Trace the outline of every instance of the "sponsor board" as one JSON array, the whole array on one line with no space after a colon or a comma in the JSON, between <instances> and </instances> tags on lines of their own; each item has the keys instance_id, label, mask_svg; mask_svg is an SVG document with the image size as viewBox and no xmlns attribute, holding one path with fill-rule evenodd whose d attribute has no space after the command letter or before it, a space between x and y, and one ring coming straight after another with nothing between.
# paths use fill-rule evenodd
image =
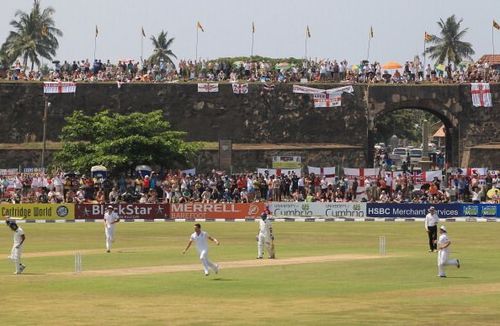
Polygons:
<instances>
[{"instance_id":1,"label":"sponsor board","mask_svg":"<svg viewBox=\"0 0 500 326\"><path fill-rule=\"evenodd\" d=\"M373 203L368 203L366 207L367 217L408 218L406 217L419 218L425 218L429 208L434 206L439 217L442 218L453 218L462 216L462 204L409 204L395 204Z\"/></svg>"},{"instance_id":2,"label":"sponsor board","mask_svg":"<svg viewBox=\"0 0 500 326\"><path fill-rule=\"evenodd\" d=\"M477 217L492 218L496 218L500 217L500 204L462 204L462 216L469 217Z\"/></svg>"},{"instance_id":3,"label":"sponsor board","mask_svg":"<svg viewBox=\"0 0 500 326\"><path fill-rule=\"evenodd\" d=\"M167 218L169 217L169 204L137 204L111 204L121 219L144 219ZM75 219L103 219L105 211L108 204L76 204L75 215L76 213Z\"/></svg>"},{"instance_id":4,"label":"sponsor board","mask_svg":"<svg viewBox=\"0 0 500 326\"><path fill-rule=\"evenodd\" d=\"M0 212L1 216L8 216L14 218L21 219L36 220L41 219L45 220L68 219L75 219L75 208L74 204L0 204Z\"/></svg>"},{"instance_id":5,"label":"sponsor board","mask_svg":"<svg viewBox=\"0 0 500 326\"><path fill-rule=\"evenodd\" d=\"M355 218L362 218L366 216L366 203L356 202L352 203L352 202L347 203L337 202L326 203L322 202L270 202L269 206L272 216L277 218L282 217L298 218L309 217L333 217L344 218L348 217Z\"/></svg>"},{"instance_id":6,"label":"sponsor board","mask_svg":"<svg viewBox=\"0 0 500 326\"><path fill-rule=\"evenodd\" d=\"M234 219L259 218L261 213L265 211L265 203L185 203L183 204L171 204L170 216L175 219L193 219L200 218L213 219L217 218Z\"/></svg>"}]
</instances>

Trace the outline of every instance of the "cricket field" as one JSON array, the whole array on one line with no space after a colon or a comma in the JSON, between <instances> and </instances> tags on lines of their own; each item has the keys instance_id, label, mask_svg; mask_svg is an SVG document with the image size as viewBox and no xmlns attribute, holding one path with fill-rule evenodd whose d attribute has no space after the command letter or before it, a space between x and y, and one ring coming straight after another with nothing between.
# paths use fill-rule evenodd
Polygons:
<instances>
[{"instance_id":1,"label":"cricket field","mask_svg":"<svg viewBox=\"0 0 500 326\"><path fill-rule=\"evenodd\" d=\"M492 325L500 323L500 223L478 223L462 222L446 223L451 241L451 257L461 259L461 269L449 265L446 278L437 278L436 253L428 253L427 238L422 222L355 222L293 223L277 222L273 223L277 260L256 260L256 245L257 223L249 222L202 223L202 228L221 242L220 246L210 243L210 259L220 265L220 274L204 275L194 247L182 256L194 223L188 222L174 223L119 223L116 228L114 248L110 254L105 252L103 223L75 223L19 224L27 234L22 261L27 267L23 275L13 275L14 265L8 258L12 244L12 231L3 224L0 230L0 249L3 254L0 264L0 325ZM75 273L75 252L81 252L83 272ZM386 255L379 254L379 236L386 237Z\"/></svg>"}]
</instances>

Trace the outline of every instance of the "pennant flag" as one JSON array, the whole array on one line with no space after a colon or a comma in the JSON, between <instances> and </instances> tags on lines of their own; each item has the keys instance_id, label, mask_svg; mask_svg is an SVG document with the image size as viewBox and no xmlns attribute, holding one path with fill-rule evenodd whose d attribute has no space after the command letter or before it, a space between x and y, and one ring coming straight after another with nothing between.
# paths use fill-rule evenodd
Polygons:
<instances>
[{"instance_id":1,"label":"pennant flag","mask_svg":"<svg viewBox=\"0 0 500 326\"><path fill-rule=\"evenodd\" d=\"M309 39L311 36L310 30L308 24L306 27L306 35Z\"/></svg>"},{"instance_id":2,"label":"pennant flag","mask_svg":"<svg viewBox=\"0 0 500 326\"><path fill-rule=\"evenodd\" d=\"M201 30L203 33L204 31L204 29L200 22L198 20L197 24L197 28Z\"/></svg>"},{"instance_id":3,"label":"pennant flag","mask_svg":"<svg viewBox=\"0 0 500 326\"><path fill-rule=\"evenodd\" d=\"M264 83L263 88L264 90L269 91L273 91L275 87L275 85L271 83Z\"/></svg>"},{"instance_id":4,"label":"pennant flag","mask_svg":"<svg viewBox=\"0 0 500 326\"><path fill-rule=\"evenodd\" d=\"M52 94L71 93L75 93L76 91L76 83L72 82L44 82L44 89L43 87L44 94Z\"/></svg>"},{"instance_id":5,"label":"pennant flag","mask_svg":"<svg viewBox=\"0 0 500 326\"><path fill-rule=\"evenodd\" d=\"M492 101L489 83L471 83L471 91L473 106L476 107L492 107Z\"/></svg>"},{"instance_id":6,"label":"pennant flag","mask_svg":"<svg viewBox=\"0 0 500 326\"><path fill-rule=\"evenodd\" d=\"M233 93L236 94L248 94L248 83L233 83L232 85Z\"/></svg>"},{"instance_id":7,"label":"pennant flag","mask_svg":"<svg viewBox=\"0 0 500 326\"><path fill-rule=\"evenodd\" d=\"M97 38L99 33L98 27L96 24L95 33L95 38Z\"/></svg>"},{"instance_id":8,"label":"pennant flag","mask_svg":"<svg viewBox=\"0 0 500 326\"><path fill-rule=\"evenodd\" d=\"M373 28L374 27L370 26L370 38L373 38L374 37L374 33Z\"/></svg>"},{"instance_id":9,"label":"pennant flag","mask_svg":"<svg viewBox=\"0 0 500 326\"><path fill-rule=\"evenodd\" d=\"M426 42L430 42L433 38L433 36L432 35L427 33L426 31L424 34L424 41Z\"/></svg>"},{"instance_id":10,"label":"pennant flag","mask_svg":"<svg viewBox=\"0 0 500 326\"><path fill-rule=\"evenodd\" d=\"M252 23L252 32L254 35L255 31L255 25L253 21Z\"/></svg>"},{"instance_id":11,"label":"pennant flag","mask_svg":"<svg viewBox=\"0 0 500 326\"><path fill-rule=\"evenodd\" d=\"M498 30L500 30L500 24L498 24L494 19L493 22L493 27Z\"/></svg>"},{"instance_id":12,"label":"pennant flag","mask_svg":"<svg viewBox=\"0 0 500 326\"><path fill-rule=\"evenodd\" d=\"M202 93L212 93L219 92L219 87L218 83L198 83L198 92Z\"/></svg>"},{"instance_id":13,"label":"pennant flag","mask_svg":"<svg viewBox=\"0 0 500 326\"><path fill-rule=\"evenodd\" d=\"M146 35L143 27L141 27L142 36L145 37L146 37Z\"/></svg>"}]
</instances>

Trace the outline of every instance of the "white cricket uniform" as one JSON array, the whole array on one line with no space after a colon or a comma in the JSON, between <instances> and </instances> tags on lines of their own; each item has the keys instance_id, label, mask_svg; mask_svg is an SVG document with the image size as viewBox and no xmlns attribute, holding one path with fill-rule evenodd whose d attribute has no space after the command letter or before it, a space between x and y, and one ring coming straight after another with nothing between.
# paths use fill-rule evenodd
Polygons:
<instances>
[{"instance_id":1,"label":"white cricket uniform","mask_svg":"<svg viewBox=\"0 0 500 326\"><path fill-rule=\"evenodd\" d=\"M438 270L438 276L446 276L444 267L447 265L451 265L458 266L458 259L448 259L449 253L449 245L448 247L441 249L439 249L437 258ZM449 238L448 238L446 233L444 233L439 236L438 243L438 248L442 245L449 241Z\"/></svg>"},{"instance_id":2,"label":"white cricket uniform","mask_svg":"<svg viewBox=\"0 0 500 326\"><path fill-rule=\"evenodd\" d=\"M111 250L112 242L114 242L114 238L115 224L112 222L116 222L119 218L118 214L117 213L113 211L110 214L107 210L104 215L105 228L106 248L108 251Z\"/></svg>"},{"instance_id":3,"label":"white cricket uniform","mask_svg":"<svg viewBox=\"0 0 500 326\"><path fill-rule=\"evenodd\" d=\"M20 273L21 271L21 267L22 245L22 237L24 234L24 232L22 228L18 227L16 231L14 231L13 242L13 246L11 252L10 258L14 263L16 267L16 273Z\"/></svg>"},{"instance_id":4,"label":"white cricket uniform","mask_svg":"<svg viewBox=\"0 0 500 326\"><path fill-rule=\"evenodd\" d=\"M258 246L258 258L262 258L263 256L264 250L264 246L265 246L270 258L274 256L274 254L271 244L272 244L272 228L271 221L268 219L264 220L260 219L259 222Z\"/></svg>"},{"instance_id":5,"label":"white cricket uniform","mask_svg":"<svg viewBox=\"0 0 500 326\"><path fill-rule=\"evenodd\" d=\"M201 230L199 235L195 232L191 234L190 240L195 242L200 259L203 265L205 274L208 275L209 273L209 269L212 269L216 273L218 273L218 266L210 261L208 257L208 240L209 236L207 232Z\"/></svg>"}]
</instances>

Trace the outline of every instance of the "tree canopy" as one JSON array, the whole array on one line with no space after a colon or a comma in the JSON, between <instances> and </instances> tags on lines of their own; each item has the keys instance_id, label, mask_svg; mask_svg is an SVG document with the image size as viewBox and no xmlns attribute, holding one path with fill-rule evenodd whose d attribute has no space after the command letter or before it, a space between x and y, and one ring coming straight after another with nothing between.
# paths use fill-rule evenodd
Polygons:
<instances>
[{"instance_id":1,"label":"tree canopy","mask_svg":"<svg viewBox=\"0 0 500 326\"><path fill-rule=\"evenodd\" d=\"M2 47L1 53L3 53L2 57L4 61L12 61L22 56L24 69L30 60L32 70L35 64L39 67L40 63L39 56L50 60L54 57L59 44L56 36L62 36L62 32L55 27L55 23L52 17L55 11L52 7L42 9L40 5L40 1L35 0L32 7L31 12L27 13L19 10L14 14L16 18L9 23L15 29L11 31Z\"/></svg>"},{"instance_id":2,"label":"tree canopy","mask_svg":"<svg viewBox=\"0 0 500 326\"><path fill-rule=\"evenodd\" d=\"M66 118L66 124L61 133L61 138L63 145L62 150L55 154L54 165L68 171L88 172L93 165L104 165L115 173L132 171L137 165L145 164L160 167L185 167L197 150L197 145L188 143L182 140L186 133L171 130L169 122L165 121L161 110L148 113L133 113L126 115L111 113L106 110L92 116L86 115L81 111L76 111L70 116Z\"/></svg>"},{"instance_id":3,"label":"tree canopy","mask_svg":"<svg viewBox=\"0 0 500 326\"><path fill-rule=\"evenodd\" d=\"M174 61L173 63L172 58L177 58L170 48L174 40L174 38L167 39L169 38L167 36L168 32L161 31L158 37L152 36L150 37L154 47L153 52L154 53L150 56L149 61L154 64L158 64L162 61L166 63L171 63L175 67Z\"/></svg>"},{"instance_id":4,"label":"tree canopy","mask_svg":"<svg viewBox=\"0 0 500 326\"><path fill-rule=\"evenodd\" d=\"M441 29L440 36L435 35L431 35L430 43L434 44L426 49L425 53L430 54L430 59L435 59L437 63L442 64L446 59L448 63L453 63L458 64L465 59L472 59L472 55L476 52L472 48L471 43L462 41L463 38L469 29L467 28L460 30L463 19L457 21L455 15L452 15L445 20L441 19L437 23Z\"/></svg>"}]
</instances>

